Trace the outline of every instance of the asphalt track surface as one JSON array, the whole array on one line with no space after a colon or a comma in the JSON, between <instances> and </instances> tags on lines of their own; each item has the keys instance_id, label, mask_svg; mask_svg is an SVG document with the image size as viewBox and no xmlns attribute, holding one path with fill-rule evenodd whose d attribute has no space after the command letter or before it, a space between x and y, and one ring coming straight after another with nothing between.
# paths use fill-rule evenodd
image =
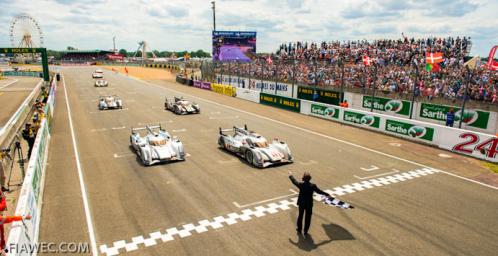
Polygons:
<instances>
[{"instance_id":1,"label":"asphalt track surface","mask_svg":"<svg viewBox=\"0 0 498 256\"><path fill-rule=\"evenodd\" d=\"M6 80L2 80L2 83L0 83L0 101L1 105L0 118L0 128L4 126L7 122L18 109L24 101L29 94L30 94L41 79L37 78L25 77L9 77L9 80L17 81L11 84Z\"/></svg>"},{"instance_id":2,"label":"asphalt track surface","mask_svg":"<svg viewBox=\"0 0 498 256\"><path fill-rule=\"evenodd\" d=\"M415 144L406 146L425 151L410 154L404 150L397 158L336 140L353 135L365 145L398 141L390 137L344 126L336 129L349 134L312 132L300 127L307 125L321 125L329 122L240 100L239 106L244 112L226 106L238 100L214 93L164 82L160 85L154 85L106 71L104 76L109 82L109 88L93 88L92 68L63 68L68 99L64 95L64 87L60 85L57 94L57 103L46 178L41 224L40 241L55 242L90 242L93 235L100 255L126 254L131 255L476 255L495 255L498 250L498 190L444 173L453 171L465 174L479 168L475 161L455 155L448 162L434 154L442 151ZM244 124L268 138L278 137L289 144L295 158L294 164L265 169L256 169L217 147L218 128ZM141 165L129 147L130 128L158 123L181 139L189 156L186 161L147 167ZM309 237L305 239L295 233L296 208L291 204L295 189L287 177L289 168L299 177L305 169L311 171L314 181L322 188L343 194L338 197L356 206L354 210L344 210L316 203ZM179 116L163 110L165 95L195 99L201 106L201 115ZM124 110L97 111L97 97L115 93L123 98ZM69 98L76 145L73 144L66 103ZM86 191L83 196L78 175L78 160ZM273 121L290 116L288 125ZM419 160L429 164L432 169L416 164ZM83 202L88 199L87 215ZM77 158L74 152L74 145L79 153Z\"/></svg>"}]
</instances>

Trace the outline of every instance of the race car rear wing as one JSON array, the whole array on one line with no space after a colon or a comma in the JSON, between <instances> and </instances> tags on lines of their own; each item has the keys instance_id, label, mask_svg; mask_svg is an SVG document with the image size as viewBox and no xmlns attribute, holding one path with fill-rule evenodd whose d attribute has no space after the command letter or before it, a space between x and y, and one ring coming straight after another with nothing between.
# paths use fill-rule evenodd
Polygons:
<instances>
[{"instance_id":1,"label":"race car rear wing","mask_svg":"<svg viewBox=\"0 0 498 256\"><path fill-rule=\"evenodd\" d=\"M146 130L150 133L151 133L155 132L152 130L156 129L163 130L161 125L159 124L157 125L147 125L144 127L139 127L133 128L132 126L131 131L133 133L137 133L135 132Z\"/></svg>"},{"instance_id":2,"label":"race car rear wing","mask_svg":"<svg viewBox=\"0 0 498 256\"><path fill-rule=\"evenodd\" d=\"M224 132L228 132L233 130L235 133L239 132L247 135L249 132L248 133L247 123L246 125L245 123L244 128L242 128L234 126L233 127L232 129L222 129L220 126L219 130L219 134L221 135L225 135Z\"/></svg>"}]
</instances>

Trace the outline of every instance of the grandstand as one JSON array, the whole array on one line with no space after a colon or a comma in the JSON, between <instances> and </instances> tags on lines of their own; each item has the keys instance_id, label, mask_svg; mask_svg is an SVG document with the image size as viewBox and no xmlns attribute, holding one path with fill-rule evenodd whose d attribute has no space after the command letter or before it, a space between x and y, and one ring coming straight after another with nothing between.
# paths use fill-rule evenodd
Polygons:
<instances>
[{"instance_id":1,"label":"grandstand","mask_svg":"<svg viewBox=\"0 0 498 256\"><path fill-rule=\"evenodd\" d=\"M113 54L115 52L110 51L100 50L69 50L65 51L61 51L61 62L64 63L95 63L98 61L103 61L107 59L109 54Z\"/></svg>"},{"instance_id":2,"label":"grandstand","mask_svg":"<svg viewBox=\"0 0 498 256\"><path fill-rule=\"evenodd\" d=\"M438 98L450 100L460 100L464 98L467 81L467 76L470 72L470 81L468 88L467 99L492 104L498 106L498 81L497 72L491 71L483 67L467 70L463 63L468 60L471 44L470 37L426 38L419 39L404 37L396 40L388 39L369 41L338 41L317 43L299 42L281 44L279 48L268 56L261 57L250 64L238 63L216 63L215 72L219 74L290 83L331 88L368 93L374 88L392 97L407 98L414 93L417 98L425 97L428 101ZM426 57L428 53L442 53L443 59L436 70L426 64ZM362 59L366 56L372 60L372 65L365 65Z\"/></svg>"}]
</instances>

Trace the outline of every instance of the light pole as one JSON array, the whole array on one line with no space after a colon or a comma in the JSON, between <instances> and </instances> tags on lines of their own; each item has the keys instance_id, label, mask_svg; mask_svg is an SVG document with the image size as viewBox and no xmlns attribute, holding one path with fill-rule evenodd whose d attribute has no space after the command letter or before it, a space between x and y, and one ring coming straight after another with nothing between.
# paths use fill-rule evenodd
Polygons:
<instances>
[{"instance_id":1,"label":"light pole","mask_svg":"<svg viewBox=\"0 0 498 256\"><path fill-rule=\"evenodd\" d=\"M211 1L213 13L213 31L216 31L216 12L215 1Z\"/></svg>"},{"instance_id":2,"label":"light pole","mask_svg":"<svg viewBox=\"0 0 498 256\"><path fill-rule=\"evenodd\" d=\"M461 129L462 125L462 122L464 118L465 105L467 98L468 91L468 87L470 82L471 77L471 73L469 68L468 65L466 67L467 77L465 86L462 106L460 114L459 128Z\"/></svg>"},{"instance_id":3,"label":"light pole","mask_svg":"<svg viewBox=\"0 0 498 256\"><path fill-rule=\"evenodd\" d=\"M377 63L375 62L373 63L374 69L374 74L372 83L373 89L371 101L371 110L369 111L373 112L374 105L375 99L376 82L377 78Z\"/></svg>"}]
</instances>

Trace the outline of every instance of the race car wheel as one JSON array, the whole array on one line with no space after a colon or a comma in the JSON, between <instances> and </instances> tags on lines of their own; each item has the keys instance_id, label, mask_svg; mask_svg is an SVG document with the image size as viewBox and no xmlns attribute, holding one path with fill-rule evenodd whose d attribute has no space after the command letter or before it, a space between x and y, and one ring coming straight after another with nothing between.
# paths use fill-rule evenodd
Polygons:
<instances>
[{"instance_id":1,"label":"race car wheel","mask_svg":"<svg viewBox=\"0 0 498 256\"><path fill-rule=\"evenodd\" d=\"M247 163L253 164L253 153L249 150L245 152L245 156L247 161L249 162Z\"/></svg>"},{"instance_id":2,"label":"race car wheel","mask_svg":"<svg viewBox=\"0 0 498 256\"><path fill-rule=\"evenodd\" d=\"M226 145L223 138L220 137L218 143L221 148L226 149L227 149L226 146Z\"/></svg>"}]
</instances>

